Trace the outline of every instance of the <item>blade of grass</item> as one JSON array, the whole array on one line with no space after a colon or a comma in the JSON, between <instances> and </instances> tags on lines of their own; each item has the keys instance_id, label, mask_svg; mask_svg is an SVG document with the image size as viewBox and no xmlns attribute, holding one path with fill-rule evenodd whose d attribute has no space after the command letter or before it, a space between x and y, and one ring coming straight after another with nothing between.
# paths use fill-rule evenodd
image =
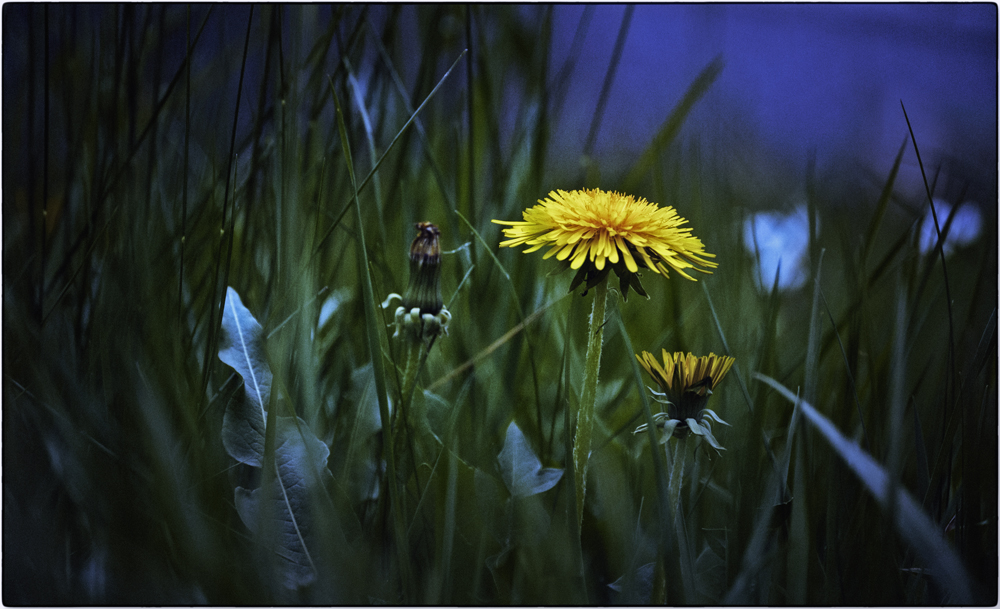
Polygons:
<instances>
[{"instance_id":1,"label":"blade of grass","mask_svg":"<svg viewBox=\"0 0 1000 609\"><path fill-rule=\"evenodd\" d=\"M717 313L707 288L706 282L699 282L705 295L715 326L721 340L725 354L731 356L733 355L724 333ZM754 402L749 392L741 374L739 364L734 362L732 369L739 385L750 415L754 414ZM761 429L761 442L769 458L773 467L777 473L777 462L765 435Z\"/></svg>"},{"instance_id":2,"label":"blade of grass","mask_svg":"<svg viewBox=\"0 0 1000 609\"><path fill-rule=\"evenodd\" d=\"M954 320L950 284L944 252L942 234L930 186L928 184L925 170L920 155L919 150L911 124L905 109L905 106L901 99L901 105L917 158L927 197L931 210L938 242L937 250L940 258L945 289L949 328L949 364L951 387L954 391L957 379L955 356L955 343Z\"/></svg>"},{"instance_id":3,"label":"blade of grass","mask_svg":"<svg viewBox=\"0 0 1000 609\"><path fill-rule=\"evenodd\" d=\"M364 303L365 323L368 350L372 363L384 439L383 446L389 479L388 484L397 548L398 563L404 594L404 602L416 602L405 536L405 521L399 496L392 428L388 407L384 365L381 353L381 343L378 333L379 316L373 292L364 235L364 225L358 195L359 189L354 176L352 155L339 99L330 79L329 85L336 107L337 123L343 152L352 187L357 229L358 266L361 279Z\"/></svg>"},{"instance_id":4,"label":"blade of grass","mask_svg":"<svg viewBox=\"0 0 1000 609\"><path fill-rule=\"evenodd\" d=\"M465 56L466 52L464 49L420 105L414 112L392 140L373 167L358 186L357 190L359 195L371 180L396 143L406 131L451 73L460 60ZM322 249L323 245L338 225L351 206L351 201L347 201L334 221L317 244L310 259L314 258Z\"/></svg>"},{"instance_id":5,"label":"blade of grass","mask_svg":"<svg viewBox=\"0 0 1000 609\"><path fill-rule=\"evenodd\" d=\"M788 602L793 605L805 605L807 601L808 565L810 554L810 540L807 503L808 493L805 487L806 480L812 478L804 473L807 467L806 442L804 438L799 438L798 444L793 442L798 430L798 409L795 410L789 429L785 466L785 477L787 485L787 471L793 449L795 454L795 469L793 485L795 499L792 504L792 508L789 537L789 549L787 554L788 584ZM821 334L819 307L821 296L821 271L825 249L821 249L815 268L813 284L813 292L805 364L805 391L806 401L815 401L816 387L818 380L818 356Z\"/></svg>"},{"instance_id":6,"label":"blade of grass","mask_svg":"<svg viewBox=\"0 0 1000 609\"><path fill-rule=\"evenodd\" d=\"M153 112L146 126L131 148L129 154L116 171L112 178L101 188L95 205L85 229L68 249L63 262L53 275L52 282L65 272L75 253L90 234L102 207L101 203L108 197L126 171L131 168L131 161L152 129L175 86L181 78L190 59L188 54L171 81ZM81 271L89 265L85 260L77 268L68 279L47 313L43 317L43 324L57 307ZM110 218L93 238L84 258L88 259L98 240L110 224ZM192 49L195 47L214 7L210 6L195 38L191 45ZM122 203L118 203L111 211L111 215L115 214ZM51 292L53 286L50 283L45 292Z\"/></svg>"},{"instance_id":7,"label":"blade of grass","mask_svg":"<svg viewBox=\"0 0 1000 609\"><path fill-rule=\"evenodd\" d=\"M704 95L720 74L723 66L721 58L717 57L703 69L688 88L678 105L673 109L647 149L643 153L622 182L624 191L631 192L638 186L639 179L653 167L662 151L673 141L694 104Z\"/></svg>"},{"instance_id":8,"label":"blade of grass","mask_svg":"<svg viewBox=\"0 0 1000 609\"><path fill-rule=\"evenodd\" d=\"M854 376L850 368L850 362L848 358L847 353L842 342L824 293L820 287L820 295L834 334L841 351L845 366L844 370L848 378L858 414L860 423L862 427L864 441L866 450L870 451L870 445L866 426Z\"/></svg>"},{"instance_id":9,"label":"blade of grass","mask_svg":"<svg viewBox=\"0 0 1000 609\"><path fill-rule=\"evenodd\" d=\"M483 245L485 250L492 259L506 279L511 291L516 307L516 311L520 320L519 327L525 328L527 324L517 292L511 277L490 246L481 236L474 226L456 208L455 212ZM542 432L541 395L537 372L539 367L535 358L535 350L529 333L525 332L525 339L527 344L535 398L537 425L540 432ZM546 440L542 438L542 445Z\"/></svg>"},{"instance_id":10,"label":"blade of grass","mask_svg":"<svg viewBox=\"0 0 1000 609\"><path fill-rule=\"evenodd\" d=\"M972 581L953 549L948 545L937 527L905 488L898 486L894 488L897 508L893 517L893 522L901 538L910 545L927 568L927 574L945 591L947 603L964 605L976 604L977 595L973 593ZM892 490L887 472L866 452L840 433L830 421L810 404L799 399L780 383L765 375L755 373L753 377L768 385L789 401L797 405L806 421L820 433L834 451L850 468L883 508L887 507Z\"/></svg>"},{"instance_id":11,"label":"blade of grass","mask_svg":"<svg viewBox=\"0 0 1000 609\"><path fill-rule=\"evenodd\" d=\"M863 270L872 247L891 198L894 183L906 148L907 141L905 138L901 145L887 179L876 203L876 210L867 230L861 246L860 265Z\"/></svg>"},{"instance_id":12,"label":"blade of grass","mask_svg":"<svg viewBox=\"0 0 1000 609\"><path fill-rule=\"evenodd\" d=\"M819 351L821 336L821 328L819 312L819 308L821 297L821 269L825 248L820 252L815 271L807 348L805 363L805 375L804 392L806 401L815 402L816 390L818 378Z\"/></svg>"},{"instance_id":13,"label":"blade of grass","mask_svg":"<svg viewBox=\"0 0 1000 609\"><path fill-rule=\"evenodd\" d=\"M597 133L601 125L611 87L615 77L627 37L635 6L629 3L625 9L611 56L610 63L605 76L599 96L597 104L583 149L583 156L587 158L591 156L596 139Z\"/></svg>"},{"instance_id":14,"label":"blade of grass","mask_svg":"<svg viewBox=\"0 0 1000 609\"><path fill-rule=\"evenodd\" d=\"M433 149L428 139L422 122L418 117L406 92L405 84L397 71L390 55L370 22L366 21L369 32L369 37L375 45L388 71L398 96L406 112L414 117L414 128L421 143L423 152L439 191L445 199L449 209L456 209L453 195L446 185L444 175L439 164L433 155ZM469 59L466 63L468 69L472 63L471 50Z\"/></svg>"},{"instance_id":15,"label":"blade of grass","mask_svg":"<svg viewBox=\"0 0 1000 609\"><path fill-rule=\"evenodd\" d=\"M223 293L219 306L210 312L209 331L202 374L202 384L201 399L203 405L206 395L209 381L210 365L214 359L210 356L218 350L218 334L220 325L217 321L222 319L226 300L225 291L228 285L233 246L235 209L230 216L228 236L229 247L225 267L224 279L222 285ZM235 147L236 137L249 44L253 14L253 5L251 5L247 25L247 29L239 79L231 139L222 213L221 227L224 233L229 196L230 176L234 174ZM226 241L223 237L219 240L219 254L211 287L211 295L210 306L219 300L217 293L219 289L218 277L222 261L222 249ZM235 180L234 183L233 181L235 200Z\"/></svg>"}]
</instances>

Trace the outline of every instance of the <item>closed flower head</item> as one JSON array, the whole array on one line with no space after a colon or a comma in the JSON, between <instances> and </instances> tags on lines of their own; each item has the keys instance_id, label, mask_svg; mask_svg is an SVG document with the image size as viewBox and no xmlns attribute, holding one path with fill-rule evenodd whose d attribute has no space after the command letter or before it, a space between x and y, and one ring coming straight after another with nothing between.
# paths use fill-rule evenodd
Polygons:
<instances>
[{"instance_id":1,"label":"closed flower head","mask_svg":"<svg viewBox=\"0 0 1000 609\"><path fill-rule=\"evenodd\" d=\"M437 315L443 306L440 288L440 261L441 257L439 244L440 232L437 226L428 222L416 223L417 235L411 243L409 254L409 282L402 299L404 307L408 310L419 307L421 314Z\"/></svg>"},{"instance_id":2,"label":"closed flower head","mask_svg":"<svg viewBox=\"0 0 1000 609\"><path fill-rule=\"evenodd\" d=\"M409 254L409 281L403 296L392 292L382 304L382 308L389 308L396 299L401 302L395 313L396 330L393 337L404 337L418 341L446 334L452 316L443 303L440 287L440 269L441 255L439 242L440 232L437 226L428 222L416 223L417 235L411 243Z\"/></svg>"},{"instance_id":3,"label":"closed flower head","mask_svg":"<svg viewBox=\"0 0 1000 609\"><path fill-rule=\"evenodd\" d=\"M499 244L506 247L527 246L526 253L549 247L543 258L555 257L566 267L577 271L571 286L571 291L585 281L588 290L604 279L612 269L618 275L623 295L627 298L629 286L646 297L638 278L639 269L647 269L666 278L671 268L687 279L694 280L687 270L709 273L717 264L704 258L714 258L713 254L707 253L701 240L693 236L689 227L681 227L688 222L671 207L660 207L641 198L597 189L569 191L556 190L523 213L523 221L492 220L496 224L510 225L502 231L507 239Z\"/></svg>"},{"instance_id":4,"label":"closed flower head","mask_svg":"<svg viewBox=\"0 0 1000 609\"><path fill-rule=\"evenodd\" d=\"M728 425L717 414L706 408L709 397L728 372L735 360L731 357L712 354L708 356L695 356L690 353L676 352L671 355L664 349L662 353L662 365L652 353L645 351L636 356L640 364L658 385L659 391L651 389L654 399L666 405L667 411L654 416L657 426L664 428L661 442L665 442L671 437L685 438L689 432L703 437L716 449L723 450L712 434L709 420ZM647 425L640 425L633 433L639 433L647 430Z\"/></svg>"}]
</instances>

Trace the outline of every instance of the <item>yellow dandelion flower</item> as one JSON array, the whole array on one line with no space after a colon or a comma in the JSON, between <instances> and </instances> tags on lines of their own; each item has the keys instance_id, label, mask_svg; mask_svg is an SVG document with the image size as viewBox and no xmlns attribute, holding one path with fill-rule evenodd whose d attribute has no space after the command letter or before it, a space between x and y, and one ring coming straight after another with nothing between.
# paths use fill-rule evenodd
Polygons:
<instances>
[{"instance_id":1,"label":"yellow dandelion flower","mask_svg":"<svg viewBox=\"0 0 1000 609\"><path fill-rule=\"evenodd\" d=\"M556 190L523 213L523 221L492 220L496 224L510 225L502 231L508 240L500 242L501 247L527 246L525 254L549 247L543 258L555 257L566 267L577 271L571 287L571 291L585 280L587 291L605 278L612 269L619 277L623 295L627 297L629 287L646 296L638 280L638 270L647 269L666 277L671 268L687 279L696 280L686 271L690 269L705 273L718 264L704 258L714 258L713 254L707 253L701 240L691 234L691 228L682 226L687 223L671 206L660 207L643 198L595 189L567 191Z\"/></svg>"},{"instance_id":2,"label":"yellow dandelion flower","mask_svg":"<svg viewBox=\"0 0 1000 609\"><path fill-rule=\"evenodd\" d=\"M703 437L715 448L722 449L711 432L710 420L727 425L717 414L705 407L713 389L722 381L735 361L733 357L711 354L707 356L696 356L690 353L676 352L671 355L664 349L662 353L662 364L648 351L636 356L640 364L659 386L660 391L650 389L655 399L668 407L666 413L658 413L654 418L658 426L663 428L662 443L673 436L683 439L690 432ZM647 425L640 425L633 433L639 433L647 430Z\"/></svg>"}]
</instances>

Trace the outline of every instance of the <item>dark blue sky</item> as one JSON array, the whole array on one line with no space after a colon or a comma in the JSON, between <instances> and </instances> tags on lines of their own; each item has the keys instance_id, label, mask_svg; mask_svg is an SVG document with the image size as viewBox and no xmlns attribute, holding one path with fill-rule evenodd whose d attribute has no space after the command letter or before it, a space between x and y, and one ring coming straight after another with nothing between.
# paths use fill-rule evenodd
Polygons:
<instances>
[{"instance_id":1,"label":"dark blue sky","mask_svg":"<svg viewBox=\"0 0 1000 609\"><path fill-rule=\"evenodd\" d=\"M719 55L725 64L722 74L697 107L686 127L688 135L696 128L700 136L725 138L735 132L759 136L769 152L793 161L814 151L819 165L830 158L849 156L878 170L888 169L907 131L899 100L905 103L926 163L950 155L994 173L997 161L997 10L994 4L699 4L691 5L636 5L595 150L597 156L643 149L700 70ZM594 10L571 82L568 102L553 144L582 149L624 14L625 5L597 5ZM552 63L553 72L564 63L586 7L580 5L560 5L555 8Z\"/></svg>"}]
</instances>

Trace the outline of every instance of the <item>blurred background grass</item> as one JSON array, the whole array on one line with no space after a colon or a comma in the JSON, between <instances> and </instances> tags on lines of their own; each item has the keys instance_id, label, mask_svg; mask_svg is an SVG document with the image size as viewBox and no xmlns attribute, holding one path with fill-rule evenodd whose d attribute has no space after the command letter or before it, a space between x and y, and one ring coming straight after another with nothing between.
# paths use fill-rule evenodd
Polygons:
<instances>
[{"instance_id":1,"label":"blurred background grass","mask_svg":"<svg viewBox=\"0 0 1000 609\"><path fill-rule=\"evenodd\" d=\"M818 434L801 426L787 446L793 406L750 375L757 371L796 389L890 472L921 504L973 579L975 603L997 602L996 118L959 144L931 132L921 160L937 202L977 208L983 224L979 237L950 249L945 260L919 243L929 206L911 141L901 111L892 124L889 153L872 161L868 144L777 155L763 128L730 113L710 94L742 60L706 43L679 78L650 90L627 91L639 28L649 28L638 9L610 22L587 7L440 5L245 6L221 5L7 5L3 11L4 604L273 604L277 603L600 604L647 602L656 579L646 567L661 558L667 567L666 601L699 604L937 604L948 600L877 503ZM579 398L588 297L566 296L571 275L548 276L554 263L496 247L501 234L490 218L513 219L553 188L621 189L679 209L720 265L698 283L648 276L649 299L611 300L635 350L729 351L738 364L714 397L712 408L733 425L716 431L726 453L698 449L683 497L687 546L658 511L654 465L646 437L631 435L642 413L630 352L616 322L607 324L583 532L577 540L569 475L547 492L513 501L496 465L508 425L516 421L545 467L567 468L572 413ZM297 591L283 590L234 508L233 489L244 474L223 451L220 433L225 406L241 394L239 378L217 360L219 306L231 284L267 332L276 399L293 408L330 447L334 503L319 502L319 582ZM436 342L419 379L415 405L439 447L405 482L407 575L398 562L384 471L356 240L363 230L375 300L404 289L414 222L427 220L442 230L444 296L453 315L449 336ZM789 211L807 209L801 287L784 289L746 244L745 229L761 210ZM331 90L341 102L359 182L385 157L360 194L362 227L347 210L353 193L339 139ZM623 135L622 89L662 110L640 138ZM379 336L390 400L398 395L400 347L383 330ZM993 164L965 162L968 150L993 150ZM440 86L407 130L402 128L439 82ZM786 472L771 458L795 454ZM780 272L796 273L790 248Z\"/></svg>"}]
</instances>

